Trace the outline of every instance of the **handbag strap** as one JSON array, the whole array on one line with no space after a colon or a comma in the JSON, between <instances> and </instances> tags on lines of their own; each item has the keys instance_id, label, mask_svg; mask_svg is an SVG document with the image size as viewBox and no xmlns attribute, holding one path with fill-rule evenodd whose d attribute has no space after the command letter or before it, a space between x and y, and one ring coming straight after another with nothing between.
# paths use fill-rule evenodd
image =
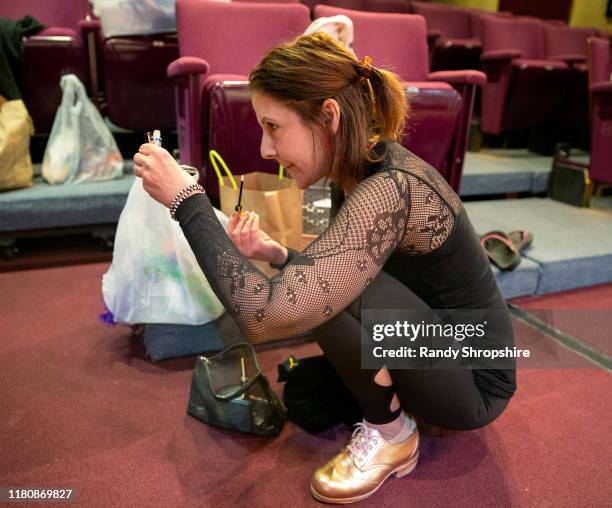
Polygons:
<instances>
[{"instance_id":1,"label":"handbag strap","mask_svg":"<svg viewBox=\"0 0 612 508\"><path fill-rule=\"evenodd\" d=\"M220 401L227 401L232 400L238 397L244 393L260 379L263 375L260 371L244 383L235 391L225 395L221 395L216 392L213 387L214 386L213 381L210 370L206 364L210 361L206 357L205 359L206 373L211 392L215 398Z\"/></svg>"},{"instance_id":2,"label":"handbag strap","mask_svg":"<svg viewBox=\"0 0 612 508\"><path fill-rule=\"evenodd\" d=\"M238 190L238 187L234 177L229 169L227 165L219 153L215 150L210 149L209 153L209 157L218 178L220 187L224 186L223 178L220 170L217 165L217 161L221 164L231 183L234 190Z\"/></svg>"},{"instance_id":3,"label":"handbag strap","mask_svg":"<svg viewBox=\"0 0 612 508\"><path fill-rule=\"evenodd\" d=\"M216 150L212 149L209 152L209 158L216 174L219 182L219 186L222 187L224 186L223 176L217 164L218 163L222 166L231 183L234 190L239 190L235 179L226 163L219 153ZM279 164L278 179L281 180L284 178L284 168L282 164Z\"/></svg>"},{"instance_id":4,"label":"handbag strap","mask_svg":"<svg viewBox=\"0 0 612 508\"><path fill-rule=\"evenodd\" d=\"M265 382L266 378L261 372L254 350L251 344L246 342L241 342L230 345L222 351L209 358L201 355L200 358L203 362L211 392L216 399L222 401L228 401L240 396L257 382ZM225 395L221 395L215 392L211 371L209 367L209 364L216 356L224 354L233 349L240 347L247 347L253 358L253 363L258 372L251 377L235 391Z\"/></svg>"}]
</instances>

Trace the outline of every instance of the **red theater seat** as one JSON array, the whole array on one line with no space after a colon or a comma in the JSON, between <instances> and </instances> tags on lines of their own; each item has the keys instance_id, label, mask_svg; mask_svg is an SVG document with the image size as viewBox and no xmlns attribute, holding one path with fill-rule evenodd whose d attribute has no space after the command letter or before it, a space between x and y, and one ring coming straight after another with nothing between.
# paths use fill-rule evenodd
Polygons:
<instances>
[{"instance_id":1,"label":"red theater seat","mask_svg":"<svg viewBox=\"0 0 612 508\"><path fill-rule=\"evenodd\" d=\"M589 123L589 102L588 81L586 61L587 57L588 38L599 35L600 31L594 28L582 27L571 27L546 23L544 27L546 54L548 59L565 61L572 70L572 77L568 89L568 93L555 114L554 123L567 132L573 131L582 134L584 141L579 139L573 140L579 143L585 144L588 137Z\"/></svg>"},{"instance_id":2,"label":"red theater seat","mask_svg":"<svg viewBox=\"0 0 612 508\"><path fill-rule=\"evenodd\" d=\"M482 67L487 75L487 84L482 93L482 128L485 133L494 134L540 126L549 120L566 95L573 75L569 66L564 61L547 59L544 34L544 23L536 18L520 17L506 17L483 15L481 19L482 24L483 52L481 57Z\"/></svg>"},{"instance_id":3,"label":"red theater seat","mask_svg":"<svg viewBox=\"0 0 612 508\"><path fill-rule=\"evenodd\" d=\"M177 35L170 33L145 36L117 36L109 37L101 36L101 84L106 106L104 112L113 123L120 127L137 131L144 131L159 129L163 132L176 131L176 125L173 82L166 75L167 66L179 56Z\"/></svg>"},{"instance_id":4,"label":"red theater seat","mask_svg":"<svg viewBox=\"0 0 612 508\"><path fill-rule=\"evenodd\" d=\"M588 56L589 85L592 107L591 116L592 120L591 127L591 154L590 175L594 181L612 185L612 53L609 40L593 37L589 39Z\"/></svg>"},{"instance_id":5,"label":"red theater seat","mask_svg":"<svg viewBox=\"0 0 612 508\"><path fill-rule=\"evenodd\" d=\"M450 5L413 1L412 6L413 12L423 16L426 20L431 56L431 70L480 69L480 56L482 49L482 44L478 35L472 31L472 20L473 14L470 10L458 8Z\"/></svg>"},{"instance_id":6,"label":"red theater seat","mask_svg":"<svg viewBox=\"0 0 612 508\"><path fill-rule=\"evenodd\" d=\"M88 0L0 0L0 16L13 19L20 19L28 14L48 27L35 35L25 38L22 66L21 87L20 91L33 121L37 133L46 133L50 132L57 109L61 101L60 79L62 75L70 73L77 75L91 93L91 86L85 35L98 27L97 23L86 21L86 17L89 13Z\"/></svg>"},{"instance_id":7,"label":"red theater seat","mask_svg":"<svg viewBox=\"0 0 612 508\"><path fill-rule=\"evenodd\" d=\"M234 2L226 3L204 0L177 0L176 7L180 57L168 66L168 75L174 79L177 117L177 127L181 161L199 168L206 168L209 150L213 148L219 151L235 174L260 170L274 172L278 170L277 164L260 158L261 130L251 106L246 80L250 71L273 45L303 33L310 21L310 10L302 4L286 3L267 4ZM202 180L214 200L218 194L218 181L213 171L203 170Z\"/></svg>"},{"instance_id":8,"label":"red theater seat","mask_svg":"<svg viewBox=\"0 0 612 508\"><path fill-rule=\"evenodd\" d=\"M395 72L405 82L411 105L411 113L402 144L434 166L449 182L454 189L458 191L463 167L468 129L471 118L476 87L485 83L485 75L477 71L444 71L429 74L427 39L425 19L417 15L361 12L320 5L315 8L315 17L325 17L343 13L353 20L355 29L354 50L358 57L372 56L375 65Z\"/></svg>"}]
</instances>

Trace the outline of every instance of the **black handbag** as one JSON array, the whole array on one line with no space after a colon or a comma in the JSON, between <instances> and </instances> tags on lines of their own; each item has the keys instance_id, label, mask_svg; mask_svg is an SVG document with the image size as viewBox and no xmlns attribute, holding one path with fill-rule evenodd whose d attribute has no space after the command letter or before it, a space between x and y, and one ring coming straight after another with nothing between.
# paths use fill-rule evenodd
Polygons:
<instances>
[{"instance_id":1,"label":"black handbag","mask_svg":"<svg viewBox=\"0 0 612 508\"><path fill-rule=\"evenodd\" d=\"M282 364L278 365L278 381L285 381L283 396L283 401L288 411L288 418L294 423L311 434L316 434L341 423L351 426L362 420L363 415L361 410L351 393L344 384L327 358L322 355L300 359L291 356Z\"/></svg>"},{"instance_id":2,"label":"black handbag","mask_svg":"<svg viewBox=\"0 0 612 508\"><path fill-rule=\"evenodd\" d=\"M230 346L217 354L209 357L201 356L197 359L192 378L188 409L188 413L199 420L214 426L265 436L275 436L279 434L287 418L285 408L271 388L268 380L261 372L252 346L247 343L239 343Z\"/></svg>"},{"instance_id":3,"label":"black handbag","mask_svg":"<svg viewBox=\"0 0 612 508\"><path fill-rule=\"evenodd\" d=\"M570 160L570 145L563 143L559 143L556 147L552 170L549 178L548 197L561 202L579 207L588 207L593 188L593 184L589 177L589 166L586 164Z\"/></svg>"}]
</instances>

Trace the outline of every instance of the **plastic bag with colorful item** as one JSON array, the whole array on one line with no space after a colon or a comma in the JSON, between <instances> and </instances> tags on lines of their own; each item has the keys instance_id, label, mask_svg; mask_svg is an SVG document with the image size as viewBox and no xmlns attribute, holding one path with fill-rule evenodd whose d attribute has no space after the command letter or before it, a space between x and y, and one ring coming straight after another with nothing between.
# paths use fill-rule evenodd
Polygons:
<instances>
[{"instance_id":1,"label":"plastic bag with colorful item","mask_svg":"<svg viewBox=\"0 0 612 508\"><path fill-rule=\"evenodd\" d=\"M102 278L102 290L104 301L112 315L114 322L123 324L152 323L199 325L215 320L223 314L225 309L213 292L198 263L178 223L170 218L168 209L151 198L144 190L141 179L136 178L130 190L126 204L121 214L116 232L112 265ZM223 226L227 227L228 219L223 213L215 209L216 214Z\"/></svg>"}]
</instances>

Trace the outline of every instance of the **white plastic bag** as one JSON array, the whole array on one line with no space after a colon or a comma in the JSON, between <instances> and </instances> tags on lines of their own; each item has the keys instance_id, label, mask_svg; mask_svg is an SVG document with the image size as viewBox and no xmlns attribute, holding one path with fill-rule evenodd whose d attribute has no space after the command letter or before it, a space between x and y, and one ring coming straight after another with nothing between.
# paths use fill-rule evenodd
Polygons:
<instances>
[{"instance_id":1,"label":"white plastic bag","mask_svg":"<svg viewBox=\"0 0 612 508\"><path fill-rule=\"evenodd\" d=\"M175 0L93 0L94 14L100 18L104 36L109 37L131 35L144 35L160 33L176 32Z\"/></svg>"},{"instance_id":2,"label":"white plastic bag","mask_svg":"<svg viewBox=\"0 0 612 508\"><path fill-rule=\"evenodd\" d=\"M342 43L353 52L354 25L351 19L345 15L337 15L335 16L318 18L311 23L304 32L304 35L309 35L316 32L323 32L331 36L336 40Z\"/></svg>"},{"instance_id":3,"label":"white plastic bag","mask_svg":"<svg viewBox=\"0 0 612 508\"><path fill-rule=\"evenodd\" d=\"M153 323L200 325L211 321L221 316L225 309L214 294L177 222L171 219L167 208L153 200L144 190L140 179L136 178L130 190L126 204L121 214L116 232L112 265L102 278L102 293L107 308L112 312L115 322L124 324ZM223 213L215 209L216 214L223 226L227 227L228 219Z\"/></svg>"},{"instance_id":4,"label":"white plastic bag","mask_svg":"<svg viewBox=\"0 0 612 508\"><path fill-rule=\"evenodd\" d=\"M74 74L63 75L60 82L63 92L62 101L57 111L42 163L42 176L51 184L109 180L123 177L123 160L112 134L99 113L87 96L84 86Z\"/></svg>"}]
</instances>

